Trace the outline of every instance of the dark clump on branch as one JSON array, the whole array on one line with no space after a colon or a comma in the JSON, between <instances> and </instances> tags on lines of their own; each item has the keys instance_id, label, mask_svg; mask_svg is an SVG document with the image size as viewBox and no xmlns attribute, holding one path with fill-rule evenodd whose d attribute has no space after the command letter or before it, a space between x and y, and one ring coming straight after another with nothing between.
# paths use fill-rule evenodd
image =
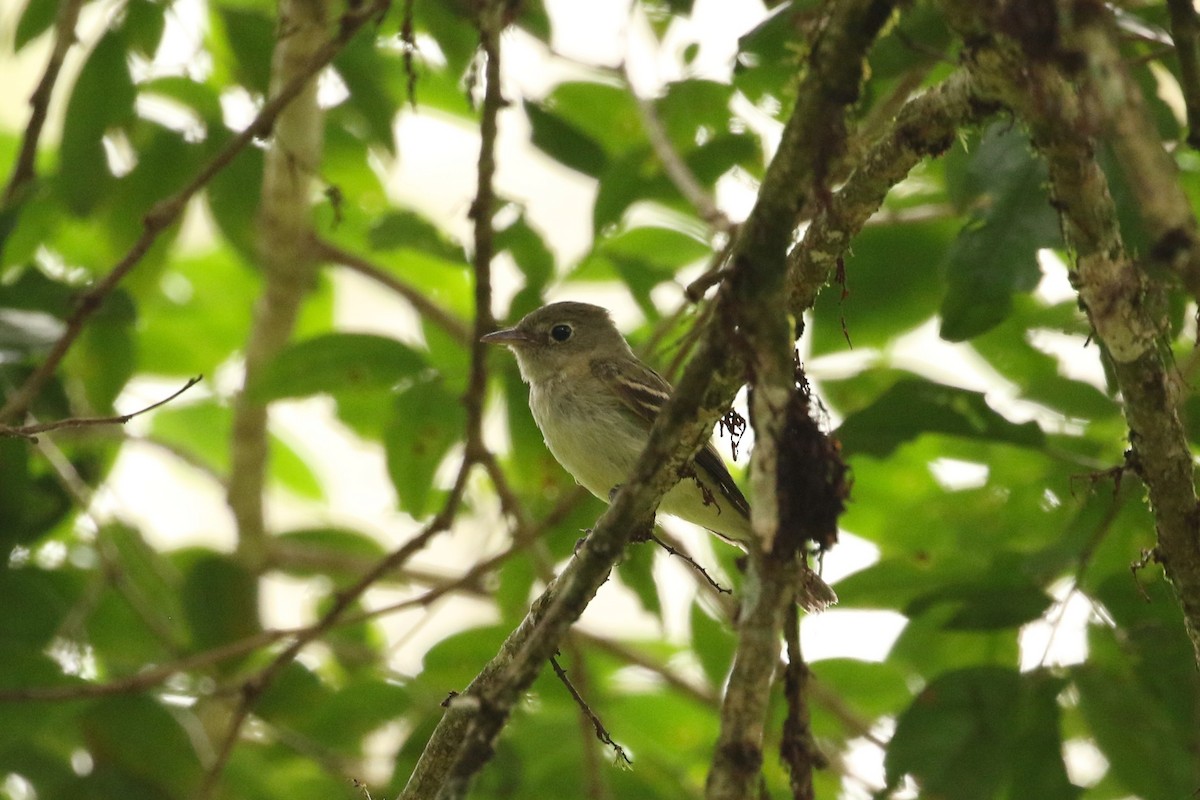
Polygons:
<instances>
[{"instance_id":1,"label":"dark clump on branch","mask_svg":"<svg viewBox=\"0 0 1200 800\"><path fill-rule=\"evenodd\" d=\"M837 520L845 508L851 485L848 465L842 460L840 443L822 430L813 408L814 402L809 382L797 357L795 364L795 389L790 399L777 463L777 486L779 501L779 537L774 548L782 556L793 554L811 540L823 551L837 542Z\"/></svg>"}]
</instances>

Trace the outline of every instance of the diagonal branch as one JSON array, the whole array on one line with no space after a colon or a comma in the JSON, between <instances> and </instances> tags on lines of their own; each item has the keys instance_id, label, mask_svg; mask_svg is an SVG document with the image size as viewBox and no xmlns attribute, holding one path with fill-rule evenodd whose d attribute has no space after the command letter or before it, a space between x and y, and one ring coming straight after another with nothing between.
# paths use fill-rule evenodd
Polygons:
<instances>
[{"instance_id":1,"label":"diagonal branch","mask_svg":"<svg viewBox=\"0 0 1200 800\"><path fill-rule=\"evenodd\" d=\"M144 217L142 233L126 253L101 280L82 296L68 320L64 332L54 344L46 358L0 408L0 422L11 421L24 413L52 376L89 319L123 278L138 264L161 234L180 217L189 200L256 138L267 136L281 113L319 71L325 67L366 24L386 10L390 0L373 0L372 2L350 8L341 18L337 31L313 55L310 61L267 101L251 123L231 140L179 191L156 204Z\"/></svg>"},{"instance_id":2,"label":"diagonal branch","mask_svg":"<svg viewBox=\"0 0 1200 800\"><path fill-rule=\"evenodd\" d=\"M188 380L185 385L167 397L150 405L128 414L105 417L81 418L69 418L50 422L16 426L0 425L0 437L22 437L36 442L36 434L70 428L122 425L134 418L171 402L202 380L202 375Z\"/></svg>"},{"instance_id":3,"label":"diagonal branch","mask_svg":"<svg viewBox=\"0 0 1200 800\"><path fill-rule=\"evenodd\" d=\"M629 76L629 66L624 64L625 83L630 93L634 94L643 128L655 154L661 163L667 176L683 197L712 231L727 234L732 233L734 225L716 203L713 197L700 183L672 143L659 117L653 101L637 95Z\"/></svg>"},{"instance_id":4,"label":"diagonal branch","mask_svg":"<svg viewBox=\"0 0 1200 800\"><path fill-rule=\"evenodd\" d=\"M1137 204L1139 216L1149 238L1148 251L1139 255L1149 267L1176 274L1193 298L1200 298L1200 225L1179 180L1179 169L1172 156L1165 150L1140 88L1134 80L1120 53L1116 25L1110 11L1099 5L1095 12L1078 16L1078 28L1067 29L1065 46L1074 46L1088 54L1090 62L1087 73L1105 130L1105 137L1111 146L1126 183Z\"/></svg>"},{"instance_id":5,"label":"diagonal branch","mask_svg":"<svg viewBox=\"0 0 1200 800\"><path fill-rule=\"evenodd\" d=\"M963 126L976 124L995 113L1000 106L979 96L970 73L960 69L931 89L905 104L884 136L872 145L843 185L813 219L802 240L789 254L788 303L791 313L798 316L811 307L820 289L830 281L854 237L880 207L890 189L901 181L924 158L941 154L950 147Z\"/></svg>"},{"instance_id":6,"label":"diagonal branch","mask_svg":"<svg viewBox=\"0 0 1200 800\"><path fill-rule=\"evenodd\" d=\"M227 503L236 520L238 556L255 571L265 564L268 552L263 507L268 455L268 405L251 397L248 390L269 362L284 348L292 335L303 301L316 283L318 260L312 241L311 185L320 163L325 115L317 103L317 82L310 77L275 123L273 140L264 157L261 199L257 222L256 244L263 280L245 345L242 387L234 398ZM333 6L331 0L285 0L279 4L278 36L271 60L271 89L290 84L297 76L306 75L328 37Z\"/></svg>"},{"instance_id":7,"label":"diagonal branch","mask_svg":"<svg viewBox=\"0 0 1200 800\"><path fill-rule=\"evenodd\" d=\"M61 0L57 13L54 28L54 41L45 71L30 99L31 113L11 175L0 202L0 213L9 214L25 197L28 188L36 177L36 158L39 141L48 113L51 97L69 48L76 42L75 30L83 0Z\"/></svg>"},{"instance_id":8,"label":"diagonal branch","mask_svg":"<svg viewBox=\"0 0 1200 800\"><path fill-rule=\"evenodd\" d=\"M364 257L344 249L325 239L314 237L312 244L317 260L337 264L367 277L386 287L404 299L423 317L439 327L458 343L465 345L471 341L471 335L462 321L411 285Z\"/></svg>"},{"instance_id":9,"label":"diagonal branch","mask_svg":"<svg viewBox=\"0 0 1200 800\"><path fill-rule=\"evenodd\" d=\"M1180 81L1186 108L1188 125L1187 142L1193 149L1200 149L1200 20L1192 0L1166 0L1171 22L1171 31L1177 57L1179 61Z\"/></svg>"},{"instance_id":10,"label":"diagonal branch","mask_svg":"<svg viewBox=\"0 0 1200 800\"><path fill-rule=\"evenodd\" d=\"M495 739L521 696L601 585L634 532L646 530L662 494L679 479L680 469L705 440L740 385L746 355L727 344L739 319L734 305L747 302L754 309L771 293L781 295L786 249L799 200L796 195L812 184L812 166L831 142L825 137L827 118L813 112L841 110L857 96L863 46L840 47L841 55L812 79L813 102L798 104L765 179L759 200L734 250L735 276L718 292L715 312L698 352L652 428L648 443L632 472L573 559L532 606L528 614L461 696L451 701L400 798L463 797L473 777L490 756ZM850 30L868 42L890 13L891 3L860 1L842 6L842 13L861 24L836 27L840 34Z\"/></svg>"},{"instance_id":11,"label":"diagonal branch","mask_svg":"<svg viewBox=\"0 0 1200 800\"><path fill-rule=\"evenodd\" d=\"M1096 144L1088 132L1125 126L1110 117L1136 113L1126 105L1108 106L1098 100L1111 86L1088 81L1083 90L1049 63L1030 63L1014 41L991 38L973 2L950 0L946 3L951 19L975 45L968 54L969 66L983 89L1014 109L1029 128L1033 144L1048 164L1053 200L1062 218L1066 237L1075 251L1074 278L1081 301L1110 361L1123 398L1134 462L1148 488L1158 535L1157 555L1180 600L1191 639L1200 662L1200 543L1193 461L1177 407L1178 392L1165 359L1164 324L1155 309L1165 289L1126 254L1108 182L1095 157ZM1117 155L1127 175L1154 160L1143 153L1125 161L1128 151L1118 146ZM1156 175L1158 190L1166 197L1178 193L1173 173ZM1086 41L1103 50L1092 30ZM1103 114L1099 125L1093 114Z\"/></svg>"}]
</instances>

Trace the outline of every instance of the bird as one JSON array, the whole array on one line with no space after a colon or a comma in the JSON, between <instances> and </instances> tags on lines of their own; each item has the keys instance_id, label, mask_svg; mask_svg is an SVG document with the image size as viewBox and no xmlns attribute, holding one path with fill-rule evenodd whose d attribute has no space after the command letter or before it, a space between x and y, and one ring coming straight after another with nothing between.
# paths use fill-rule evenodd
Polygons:
<instances>
[{"instance_id":1,"label":"bird","mask_svg":"<svg viewBox=\"0 0 1200 800\"><path fill-rule=\"evenodd\" d=\"M551 454L574 479L602 501L608 502L614 490L628 478L649 437L651 426L673 391L669 382L637 358L605 308L587 303L568 301L551 303L528 313L516 325L481 336L481 342L507 346L516 358L522 380L529 385L529 408ZM750 521L750 505L710 441L694 457L692 473L665 493L658 510L700 526L746 549L754 549L758 540ZM813 598L804 605L815 610L836 601L836 594L817 576L805 567L807 588L801 593Z\"/></svg>"}]
</instances>

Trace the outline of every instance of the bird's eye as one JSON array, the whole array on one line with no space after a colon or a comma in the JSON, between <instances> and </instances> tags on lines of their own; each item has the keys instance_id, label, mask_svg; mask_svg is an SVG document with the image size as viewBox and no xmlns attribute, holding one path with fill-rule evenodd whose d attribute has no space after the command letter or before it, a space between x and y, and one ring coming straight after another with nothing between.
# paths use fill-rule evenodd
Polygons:
<instances>
[{"instance_id":1,"label":"bird's eye","mask_svg":"<svg viewBox=\"0 0 1200 800\"><path fill-rule=\"evenodd\" d=\"M550 334L553 340L559 343L566 342L573 335L573 330L571 326L563 322L552 327Z\"/></svg>"}]
</instances>

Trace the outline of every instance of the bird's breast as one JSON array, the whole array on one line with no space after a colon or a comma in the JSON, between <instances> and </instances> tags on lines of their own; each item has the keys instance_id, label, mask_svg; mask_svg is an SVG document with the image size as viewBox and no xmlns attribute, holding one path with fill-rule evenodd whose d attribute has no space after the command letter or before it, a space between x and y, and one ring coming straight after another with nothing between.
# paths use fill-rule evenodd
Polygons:
<instances>
[{"instance_id":1,"label":"bird's breast","mask_svg":"<svg viewBox=\"0 0 1200 800\"><path fill-rule=\"evenodd\" d=\"M530 389L530 408L547 446L557 461L582 485L602 500L607 500L611 490L626 479L646 440L645 428L622 406L619 399L606 393L603 387L570 386L565 378L540 383Z\"/></svg>"}]
</instances>

